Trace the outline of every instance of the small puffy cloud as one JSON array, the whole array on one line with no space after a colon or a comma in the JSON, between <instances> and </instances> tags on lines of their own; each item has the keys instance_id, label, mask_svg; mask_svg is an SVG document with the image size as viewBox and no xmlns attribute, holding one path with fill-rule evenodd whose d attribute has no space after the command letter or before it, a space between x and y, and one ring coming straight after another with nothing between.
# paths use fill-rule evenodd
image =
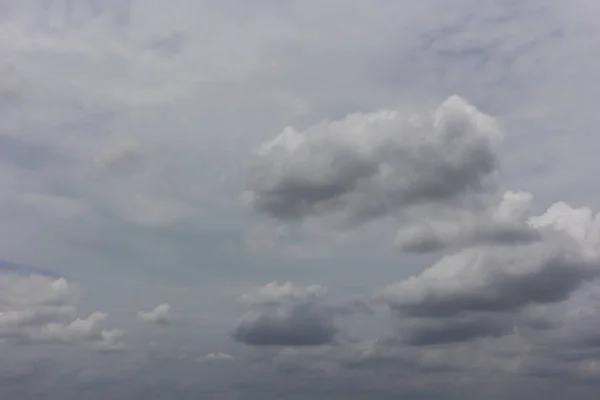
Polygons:
<instances>
[{"instance_id":1,"label":"small puffy cloud","mask_svg":"<svg viewBox=\"0 0 600 400\"><path fill-rule=\"evenodd\" d=\"M306 287L299 287L288 281L284 283L280 284L274 281L267 284L261 287L256 288L239 296L238 300L243 304L251 306L266 305L264 306L288 304L292 302L302 302L321 299L327 295L327 288L319 285L310 285Z\"/></svg>"},{"instance_id":2,"label":"small puffy cloud","mask_svg":"<svg viewBox=\"0 0 600 400\"><path fill-rule=\"evenodd\" d=\"M235 358L231 355L227 353L221 352L215 352L213 353L209 353L202 357L202 360L207 361L230 361L234 359Z\"/></svg>"},{"instance_id":3,"label":"small puffy cloud","mask_svg":"<svg viewBox=\"0 0 600 400\"><path fill-rule=\"evenodd\" d=\"M408 115L398 111L382 111L369 114L353 114L340 121L322 122L300 133L288 127L281 135L261 146L252 160L248 178L249 189L243 197L255 210L282 220L298 220L306 217L327 214L341 214L345 221L359 222L390 214L399 214L413 206L425 204L459 204L465 195L486 192L493 183L491 178L498 167L495 148L502 136L493 118L482 113L459 97L455 96L448 99L431 115Z\"/></svg>"},{"instance_id":4,"label":"small puffy cloud","mask_svg":"<svg viewBox=\"0 0 600 400\"><path fill-rule=\"evenodd\" d=\"M67 324L57 323L49 323L43 326L41 330L33 331L28 340L34 342L67 343L82 340L92 342L94 346L100 350L110 351L111 350L121 350L124 346L121 341L124 331L117 329L107 329L103 328L103 324L107 317L107 313L98 312L94 312L84 319L78 318Z\"/></svg>"},{"instance_id":5,"label":"small puffy cloud","mask_svg":"<svg viewBox=\"0 0 600 400\"><path fill-rule=\"evenodd\" d=\"M77 317L76 301L77 291L66 279L34 274L18 274L11 272L1 272L0 277L0 339L11 341L23 344L59 344L88 343L101 350L114 350L124 348L121 339L125 332L118 329L109 329L104 326L108 315L101 312L94 312L86 318Z\"/></svg>"},{"instance_id":6,"label":"small puffy cloud","mask_svg":"<svg viewBox=\"0 0 600 400\"><path fill-rule=\"evenodd\" d=\"M140 321L152 323L158 325L166 325L172 322L172 315L170 305L166 303L157 305L153 310L147 312L141 311L137 313L137 319Z\"/></svg>"}]
</instances>

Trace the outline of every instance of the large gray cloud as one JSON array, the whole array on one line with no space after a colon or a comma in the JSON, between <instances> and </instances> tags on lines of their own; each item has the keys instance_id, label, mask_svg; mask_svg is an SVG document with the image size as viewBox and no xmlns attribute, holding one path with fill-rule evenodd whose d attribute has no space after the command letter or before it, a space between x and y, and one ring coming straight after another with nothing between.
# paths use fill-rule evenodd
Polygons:
<instances>
[{"instance_id":1,"label":"large gray cloud","mask_svg":"<svg viewBox=\"0 0 600 400\"><path fill-rule=\"evenodd\" d=\"M497 167L495 147L502 137L495 121L459 97L455 96L448 99L431 115L410 114L404 111L381 111L369 114L353 114L340 121L320 123L300 133L289 127L278 137L262 145L253 158L249 175L249 191L245 193L247 201L258 211L285 220L303 219L307 216L341 212L349 221L362 221L401 211L415 204L432 203L449 204L460 201L463 195L487 191L492 183L490 179Z\"/></svg>"},{"instance_id":2,"label":"large gray cloud","mask_svg":"<svg viewBox=\"0 0 600 400\"><path fill-rule=\"evenodd\" d=\"M337 333L337 329L334 324L334 311L324 303L328 288L318 285L312 285L305 287L299 287L290 282L281 283L271 282L263 286L252 289L240 295L238 299L241 304L253 308L242 319L232 332L232 337L236 340L246 344L260 346L311 346L327 344L333 341Z\"/></svg>"},{"instance_id":3,"label":"large gray cloud","mask_svg":"<svg viewBox=\"0 0 600 400\"><path fill-rule=\"evenodd\" d=\"M275 281L262 286L252 289L238 297L238 301L243 305L251 308L242 318L232 332L232 336L235 340L249 345L260 346L315 346L331 344L337 341L338 331L336 324L336 318L372 313L368 300L359 297L336 303L327 302L327 288L320 285L298 286L288 281L280 284Z\"/></svg>"},{"instance_id":4,"label":"large gray cloud","mask_svg":"<svg viewBox=\"0 0 600 400\"><path fill-rule=\"evenodd\" d=\"M265 346L311 346L328 344L332 342L337 332L333 322L333 314L313 304L299 304L286 311L263 313L256 315L251 314L246 316L235 329L233 333L233 338L239 341L250 345Z\"/></svg>"},{"instance_id":5,"label":"large gray cloud","mask_svg":"<svg viewBox=\"0 0 600 400\"><path fill-rule=\"evenodd\" d=\"M445 343L449 341L466 340L482 336L495 336L509 334L522 323L521 314L531 306L560 303L566 300L584 284L600 276L600 254L598 250L598 222L588 209L574 209L563 203L557 203L541 216L529 218L529 225L538 231L541 240L533 243L522 243L508 248L486 245L469 248L444 257L420 274L392 285L383 290L380 295L400 318L398 324L408 343L419 344Z\"/></svg>"},{"instance_id":6,"label":"large gray cloud","mask_svg":"<svg viewBox=\"0 0 600 400\"><path fill-rule=\"evenodd\" d=\"M498 145L505 136L495 119L481 112L458 96L450 98L434 111L418 114L405 111L382 111L370 114L354 114L333 122L324 121L299 133L289 127L278 137L261 145L252 157L247 178L249 189L243 197L257 212L266 214L282 223L289 221L306 220L313 216L332 217L339 227L353 227L357 224L385 216L394 218L399 223L394 244L404 252L423 253L488 244L511 245L538 241L541 235L526 222L532 207L531 193L507 191L500 194L497 178L499 165Z\"/></svg>"}]
</instances>

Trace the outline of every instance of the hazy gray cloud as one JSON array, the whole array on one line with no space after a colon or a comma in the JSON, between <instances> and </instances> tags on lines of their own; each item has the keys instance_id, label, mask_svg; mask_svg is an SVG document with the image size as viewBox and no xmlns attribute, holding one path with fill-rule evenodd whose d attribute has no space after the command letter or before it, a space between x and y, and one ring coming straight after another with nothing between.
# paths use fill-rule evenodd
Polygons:
<instances>
[{"instance_id":1,"label":"hazy gray cloud","mask_svg":"<svg viewBox=\"0 0 600 400\"><path fill-rule=\"evenodd\" d=\"M143 152L136 140L130 137L124 136L116 136L109 139L105 147L101 149L99 153L94 156L94 161L97 172L107 174L112 173L123 174L131 171L142 162Z\"/></svg>"},{"instance_id":2,"label":"hazy gray cloud","mask_svg":"<svg viewBox=\"0 0 600 400\"><path fill-rule=\"evenodd\" d=\"M421 346L432 345L449 344L466 341L483 337L495 337L507 335L512 333L513 326L510 320L506 316L482 315L473 315L460 317L432 319L423 321L419 321L404 332L406 334L401 339L404 344L411 345Z\"/></svg>"}]
</instances>

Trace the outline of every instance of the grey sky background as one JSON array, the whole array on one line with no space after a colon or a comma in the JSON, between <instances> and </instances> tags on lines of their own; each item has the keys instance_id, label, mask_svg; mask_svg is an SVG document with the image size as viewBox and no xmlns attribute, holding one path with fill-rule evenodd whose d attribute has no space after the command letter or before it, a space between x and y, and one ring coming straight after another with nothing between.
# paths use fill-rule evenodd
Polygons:
<instances>
[{"instance_id":1,"label":"grey sky background","mask_svg":"<svg viewBox=\"0 0 600 400\"><path fill-rule=\"evenodd\" d=\"M597 21L600 4L591 0L319 1L0 0L0 317L0 398L99 399L200 398L223 399L314 399L595 398L600 377L600 225L594 214L600 209L597 98L600 94L600 27Z\"/></svg>"}]
</instances>

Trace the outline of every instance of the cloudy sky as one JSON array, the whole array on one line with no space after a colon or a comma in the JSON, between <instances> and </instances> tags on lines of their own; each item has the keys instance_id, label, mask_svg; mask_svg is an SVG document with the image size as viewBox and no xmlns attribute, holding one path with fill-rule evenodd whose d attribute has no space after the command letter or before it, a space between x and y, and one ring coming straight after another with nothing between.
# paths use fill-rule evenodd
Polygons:
<instances>
[{"instance_id":1,"label":"cloudy sky","mask_svg":"<svg viewBox=\"0 0 600 400\"><path fill-rule=\"evenodd\" d=\"M595 399L600 385L600 215L598 144L600 80L600 3L590 0L372 0L240 1L154 0L0 0L0 12L0 397L4 399L393 399Z\"/></svg>"}]
</instances>

